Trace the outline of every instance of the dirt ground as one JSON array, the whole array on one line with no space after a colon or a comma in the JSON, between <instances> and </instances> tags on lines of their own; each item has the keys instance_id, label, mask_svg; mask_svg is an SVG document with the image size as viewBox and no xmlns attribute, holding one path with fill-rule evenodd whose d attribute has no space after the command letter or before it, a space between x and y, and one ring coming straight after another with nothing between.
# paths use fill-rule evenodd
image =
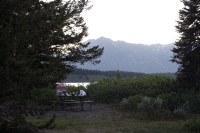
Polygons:
<instances>
[{"instance_id":1,"label":"dirt ground","mask_svg":"<svg viewBox=\"0 0 200 133\"><path fill-rule=\"evenodd\" d=\"M51 115L56 114L57 117L65 117L63 118L71 117L75 116L80 118L87 119L109 118L113 118L112 117L110 117L114 115L116 119L116 115L119 118L121 115L122 114L113 107L115 106L103 104L93 104L91 110L89 104L84 104L84 109L82 112L80 105L73 106L71 109L71 107L63 109L60 109L47 113L47 116L53 116Z\"/></svg>"},{"instance_id":2,"label":"dirt ground","mask_svg":"<svg viewBox=\"0 0 200 133\"><path fill-rule=\"evenodd\" d=\"M81 111L81 106L79 105L74 106L72 109L70 107L68 108L52 111L47 113L45 117L49 117L53 115L54 114L56 114L56 118L61 119L59 118L63 119L63 117L66 121L67 119L71 120L75 119L75 122L77 119L79 124L80 124L82 120L84 121L97 122L95 126L95 124L90 124L85 127L84 124L78 125L80 126L80 129L78 129L75 125L75 128L72 124L68 124L74 128L68 130L42 130L41 133L78 133L82 132L89 133L107 133L108 130L110 133L114 133L116 128L111 128L109 127L111 126L113 127L113 122L119 121L122 117L123 118L122 112L116 110L113 105L101 104L98 103L97 105L96 103L92 105L92 109L91 110L89 104L84 104L84 111ZM95 128L96 125L99 128ZM103 124L106 122L108 124ZM98 125L98 124L100 124L100 128Z\"/></svg>"},{"instance_id":3,"label":"dirt ground","mask_svg":"<svg viewBox=\"0 0 200 133\"><path fill-rule=\"evenodd\" d=\"M81 106L77 105L72 108L69 107L64 109L61 109L49 112L45 116L49 118L54 114L56 114L57 124L56 122L57 126L56 128L51 130L52 129L41 130L41 133L156 133L169 133L167 132L174 133L183 133L182 130L182 125L180 121L149 121L136 119L132 117L129 113L117 111L117 110L114 105L100 104L93 104L92 108L90 111L89 105L85 104L84 107L84 111L81 111Z\"/></svg>"}]
</instances>

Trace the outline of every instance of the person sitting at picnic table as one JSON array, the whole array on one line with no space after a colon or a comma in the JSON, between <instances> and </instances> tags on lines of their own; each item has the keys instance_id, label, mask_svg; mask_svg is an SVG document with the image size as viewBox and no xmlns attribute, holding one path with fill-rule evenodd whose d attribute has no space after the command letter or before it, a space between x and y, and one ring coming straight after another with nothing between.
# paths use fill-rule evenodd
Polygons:
<instances>
[{"instance_id":1,"label":"person sitting at picnic table","mask_svg":"<svg viewBox=\"0 0 200 133\"><path fill-rule=\"evenodd\" d=\"M80 90L79 95L80 96L86 96L86 92L84 90Z\"/></svg>"}]
</instances>

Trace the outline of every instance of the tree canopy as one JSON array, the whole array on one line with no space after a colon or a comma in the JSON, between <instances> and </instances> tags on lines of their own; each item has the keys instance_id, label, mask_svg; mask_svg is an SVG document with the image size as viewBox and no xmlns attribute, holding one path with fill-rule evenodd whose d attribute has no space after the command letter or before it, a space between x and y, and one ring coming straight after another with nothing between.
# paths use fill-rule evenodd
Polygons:
<instances>
[{"instance_id":1,"label":"tree canopy","mask_svg":"<svg viewBox=\"0 0 200 133\"><path fill-rule=\"evenodd\" d=\"M99 58L103 52L103 48L99 48L99 46L90 47L89 43L82 43L82 39L87 36L87 27L82 16L82 12L90 8L88 0L70 0L66 1L58 0L47 2L40 0L1 0L0 5L0 71L0 132L7 127L11 128L24 125L24 121L21 117L22 112L21 108L17 108L17 105L26 105L27 101L31 102L38 98L38 94L34 97L33 93L37 90L40 92L44 93L43 89L53 88L56 84L55 83L65 78L66 74L72 71L76 67L76 63L80 63L82 64L89 61L95 64L100 62ZM9 104L9 109L7 108Z\"/></svg>"},{"instance_id":2,"label":"tree canopy","mask_svg":"<svg viewBox=\"0 0 200 133\"><path fill-rule=\"evenodd\" d=\"M81 43L82 39L87 36L87 27L81 14L85 10L89 10L88 0L69 0L65 2L61 0L55 0L50 2L46 2L39 0L1 0L0 7L0 58L1 64L0 68L1 80L0 84L1 88L1 98L6 95L8 95L12 92L19 92L24 96L29 96L29 90L33 88L42 88L54 85L58 81L65 77L66 73L70 72L76 65L76 63L82 63L89 61L93 63L98 63L98 60L104 49L97 46L89 47L89 43Z\"/></svg>"},{"instance_id":3,"label":"tree canopy","mask_svg":"<svg viewBox=\"0 0 200 133\"><path fill-rule=\"evenodd\" d=\"M178 23L176 27L177 30L180 35L180 38L176 41L175 45L176 47L172 49L173 53L174 53L172 61L177 63L179 64L179 68L177 74L177 78L178 80L184 87L195 90L200 90L200 1L198 0L182 0L184 6L179 12L179 19Z\"/></svg>"}]
</instances>

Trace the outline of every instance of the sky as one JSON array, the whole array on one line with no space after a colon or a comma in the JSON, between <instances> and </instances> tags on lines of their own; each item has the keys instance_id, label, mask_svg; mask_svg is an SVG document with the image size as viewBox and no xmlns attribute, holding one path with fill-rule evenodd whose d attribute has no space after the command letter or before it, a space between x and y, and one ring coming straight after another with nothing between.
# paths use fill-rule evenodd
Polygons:
<instances>
[{"instance_id":1,"label":"sky","mask_svg":"<svg viewBox=\"0 0 200 133\"><path fill-rule=\"evenodd\" d=\"M130 43L151 44L165 44L174 43L178 38L178 34L176 31L175 26L177 22L179 14L178 13L183 6L180 0L90 0L90 5L94 5L89 11L82 13L89 29L88 30L89 35L86 39L96 39L103 36L111 39L116 41L119 40L125 41Z\"/></svg>"}]
</instances>

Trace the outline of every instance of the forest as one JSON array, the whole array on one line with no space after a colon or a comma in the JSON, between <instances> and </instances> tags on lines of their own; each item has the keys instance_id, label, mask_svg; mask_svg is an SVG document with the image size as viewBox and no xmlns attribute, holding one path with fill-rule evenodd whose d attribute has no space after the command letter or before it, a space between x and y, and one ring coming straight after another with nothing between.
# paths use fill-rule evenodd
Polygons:
<instances>
[{"instance_id":1,"label":"forest","mask_svg":"<svg viewBox=\"0 0 200 133\"><path fill-rule=\"evenodd\" d=\"M74 71L66 76L66 79L63 80L63 82L92 82L99 81L105 79L112 79L118 77L122 78L141 77L149 75L160 75L170 77L175 77L175 74L173 73L156 73L148 74L136 72L130 72L115 70L117 71L106 71L94 70L90 70L86 69L76 68Z\"/></svg>"}]
</instances>

